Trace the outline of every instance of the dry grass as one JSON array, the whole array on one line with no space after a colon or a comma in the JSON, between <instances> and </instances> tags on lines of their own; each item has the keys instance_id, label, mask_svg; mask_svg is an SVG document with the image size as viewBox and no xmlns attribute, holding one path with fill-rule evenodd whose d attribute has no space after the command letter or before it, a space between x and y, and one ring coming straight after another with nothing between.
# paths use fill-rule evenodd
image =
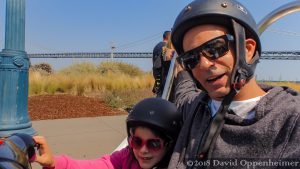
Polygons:
<instances>
[{"instance_id":1,"label":"dry grass","mask_svg":"<svg viewBox=\"0 0 300 169\"><path fill-rule=\"evenodd\" d=\"M300 85L299 83L291 82L262 82L269 85L278 86L286 86L291 88L299 92L300 92Z\"/></svg>"},{"instance_id":2,"label":"dry grass","mask_svg":"<svg viewBox=\"0 0 300 169\"><path fill-rule=\"evenodd\" d=\"M95 92L105 90L111 90L109 91L118 90L118 91L125 90L142 89L149 88L153 85L154 81L150 74L145 74L141 76L137 77L133 77L128 75L122 74L117 74L109 73L105 75L98 75L94 74L86 75L79 75L77 76L73 75L57 74L53 74L46 76L41 75L39 72L33 72L31 71L29 75L29 95L44 94L44 93L53 94L58 92L67 93L78 95L83 95L88 92Z\"/></svg>"},{"instance_id":3,"label":"dry grass","mask_svg":"<svg viewBox=\"0 0 300 169\"><path fill-rule=\"evenodd\" d=\"M29 71L29 95L51 94L60 93L65 93L82 96L82 95L86 96L99 97L112 107L122 108L124 109L132 107L135 103L144 98L154 96L151 91L154 81L151 73L144 72L132 65L119 62L102 62L99 66L89 63L84 63L73 65L57 73L51 74L44 74L38 71ZM300 84L292 82L262 82L267 84L281 86L288 86L300 92Z\"/></svg>"},{"instance_id":4,"label":"dry grass","mask_svg":"<svg viewBox=\"0 0 300 169\"><path fill-rule=\"evenodd\" d=\"M130 107L140 100L146 97L152 97L153 95L151 91L154 81L151 73L144 72L133 66L124 63L116 62L115 66L113 62L101 63L97 68L95 65L88 63L73 65L57 73L45 75L38 71L29 71L29 95L51 94L60 93L66 93L81 96L92 96L101 97L107 103L113 107L124 108Z\"/></svg>"}]
</instances>

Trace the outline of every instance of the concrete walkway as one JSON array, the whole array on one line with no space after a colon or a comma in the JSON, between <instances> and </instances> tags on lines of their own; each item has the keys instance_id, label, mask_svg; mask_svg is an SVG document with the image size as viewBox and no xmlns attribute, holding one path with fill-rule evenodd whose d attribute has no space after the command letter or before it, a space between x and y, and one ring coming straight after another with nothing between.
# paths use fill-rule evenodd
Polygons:
<instances>
[{"instance_id":1,"label":"concrete walkway","mask_svg":"<svg viewBox=\"0 0 300 169\"><path fill-rule=\"evenodd\" d=\"M33 128L37 131L39 135L45 136L54 154L65 154L70 156L76 159L91 159L99 157L105 154L111 153L124 139L127 136L126 131L126 125L125 121L127 116L123 115L121 116L106 116L102 117L82 118L66 119L50 120L32 121L33 125ZM43 168L36 164L32 164L34 169L38 169Z\"/></svg>"}]
</instances>

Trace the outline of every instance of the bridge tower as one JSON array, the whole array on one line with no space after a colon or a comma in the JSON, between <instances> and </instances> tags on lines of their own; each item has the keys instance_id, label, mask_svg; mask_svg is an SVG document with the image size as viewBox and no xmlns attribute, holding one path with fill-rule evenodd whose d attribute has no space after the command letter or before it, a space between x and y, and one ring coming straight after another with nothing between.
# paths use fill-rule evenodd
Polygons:
<instances>
[{"instance_id":1,"label":"bridge tower","mask_svg":"<svg viewBox=\"0 0 300 169\"><path fill-rule=\"evenodd\" d=\"M28 71L30 62L26 52L25 51L25 0L6 0L5 46L5 47L0 54L0 134L3 135L20 132L29 134L33 135L37 132L32 128L32 124L30 121L28 113Z\"/></svg>"}]
</instances>

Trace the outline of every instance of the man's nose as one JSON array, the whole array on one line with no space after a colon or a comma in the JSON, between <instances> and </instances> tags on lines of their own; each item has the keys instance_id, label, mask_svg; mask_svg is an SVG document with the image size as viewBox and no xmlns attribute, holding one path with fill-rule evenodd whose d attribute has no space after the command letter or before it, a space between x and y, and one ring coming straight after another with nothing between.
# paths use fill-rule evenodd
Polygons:
<instances>
[{"instance_id":1,"label":"man's nose","mask_svg":"<svg viewBox=\"0 0 300 169\"><path fill-rule=\"evenodd\" d=\"M207 69L214 65L215 65L215 60L210 59L204 56L200 56L199 65L200 69Z\"/></svg>"}]
</instances>

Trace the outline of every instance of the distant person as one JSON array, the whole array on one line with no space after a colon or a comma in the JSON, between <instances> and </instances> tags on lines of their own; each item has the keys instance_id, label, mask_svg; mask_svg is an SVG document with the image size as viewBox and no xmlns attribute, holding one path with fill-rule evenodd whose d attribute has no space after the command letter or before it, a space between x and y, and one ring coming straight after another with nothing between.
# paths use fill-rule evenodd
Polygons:
<instances>
[{"instance_id":1,"label":"distant person","mask_svg":"<svg viewBox=\"0 0 300 169\"><path fill-rule=\"evenodd\" d=\"M256 23L249 11L241 4L234 0L195 0L186 6L178 16L172 30L172 42L179 56L178 60L180 64L177 68L178 72L175 76L176 105L183 114L184 120L183 126L179 136L169 165L169 169L201 168L300 168L300 97L299 93L287 87L260 85L256 80L254 74L262 50ZM249 161L249 165L242 165ZM256 162L256 166L250 166Z\"/></svg>"},{"instance_id":2,"label":"distant person","mask_svg":"<svg viewBox=\"0 0 300 169\"><path fill-rule=\"evenodd\" d=\"M163 41L158 43L154 48L153 51L153 74L155 81L154 86L152 91L158 96L156 97L161 97L162 95L166 79L170 65L171 60L173 55L173 49L171 49L170 44L171 31L165 31L163 34Z\"/></svg>"},{"instance_id":3,"label":"distant person","mask_svg":"<svg viewBox=\"0 0 300 169\"><path fill-rule=\"evenodd\" d=\"M182 118L175 105L168 101L158 98L148 98L141 101L135 105L126 120L127 126L128 141L129 145L119 151L114 152L110 155L106 155L97 159L91 160L75 160L67 156L53 156L51 151L44 137L40 136L35 136L34 139L40 146L40 155L37 155L35 161L44 167L49 169L53 168L58 169L148 169L155 168L159 169L167 167L171 155L179 132L181 127L181 122Z\"/></svg>"}]
</instances>

